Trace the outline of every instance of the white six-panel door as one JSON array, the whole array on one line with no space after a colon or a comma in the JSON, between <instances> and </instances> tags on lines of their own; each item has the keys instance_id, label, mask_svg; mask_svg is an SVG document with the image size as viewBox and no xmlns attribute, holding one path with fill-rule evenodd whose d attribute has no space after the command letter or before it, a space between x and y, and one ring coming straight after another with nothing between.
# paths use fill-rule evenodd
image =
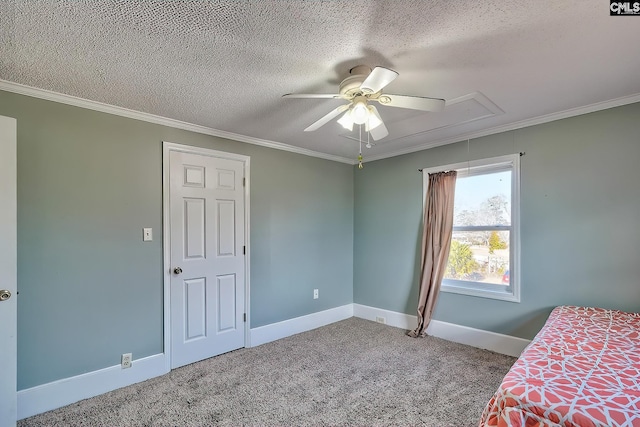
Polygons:
<instances>
[{"instance_id":1,"label":"white six-panel door","mask_svg":"<svg viewBox=\"0 0 640 427\"><path fill-rule=\"evenodd\" d=\"M170 269L171 367L175 368L245 346L245 261L244 250L245 242L244 161L176 151L171 151L169 155L170 215Z\"/></svg>"},{"instance_id":2,"label":"white six-panel door","mask_svg":"<svg viewBox=\"0 0 640 427\"><path fill-rule=\"evenodd\" d=\"M16 190L17 181L16 174L17 169L16 156L17 124L16 119L0 116L0 427L15 426L17 415L17 379L16 375L17 361L16 335L17 331L17 238L16 229L17 225Z\"/></svg>"}]
</instances>

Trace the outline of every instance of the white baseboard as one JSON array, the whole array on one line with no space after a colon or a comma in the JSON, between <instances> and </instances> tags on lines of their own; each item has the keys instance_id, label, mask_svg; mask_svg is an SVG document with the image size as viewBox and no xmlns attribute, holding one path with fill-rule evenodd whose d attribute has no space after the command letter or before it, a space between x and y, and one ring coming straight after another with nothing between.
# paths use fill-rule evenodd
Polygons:
<instances>
[{"instance_id":1,"label":"white baseboard","mask_svg":"<svg viewBox=\"0 0 640 427\"><path fill-rule=\"evenodd\" d=\"M251 335L250 342L253 347L293 335L321 327L325 325L353 317L353 303L342 306L279 322L251 329L250 333Z\"/></svg>"},{"instance_id":2,"label":"white baseboard","mask_svg":"<svg viewBox=\"0 0 640 427\"><path fill-rule=\"evenodd\" d=\"M433 336L487 350L515 357L519 357L523 350L530 342L530 340L525 339L488 331L436 320L432 320L426 332Z\"/></svg>"},{"instance_id":3,"label":"white baseboard","mask_svg":"<svg viewBox=\"0 0 640 427\"><path fill-rule=\"evenodd\" d=\"M22 419L51 410L133 384L167 373L165 358L165 354L159 354L132 361L132 368L123 369L118 365L56 381L19 391L17 395L18 411L18 419Z\"/></svg>"},{"instance_id":4,"label":"white baseboard","mask_svg":"<svg viewBox=\"0 0 640 427\"><path fill-rule=\"evenodd\" d=\"M427 334L436 337L511 356L518 357L530 341L525 339L459 325L432 319L427 330ZM384 318L387 325L409 330L416 329L418 317L406 314L353 303L353 316L373 321L380 317Z\"/></svg>"},{"instance_id":5,"label":"white baseboard","mask_svg":"<svg viewBox=\"0 0 640 427\"><path fill-rule=\"evenodd\" d=\"M353 316L364 319L374 321L379 317L384 318L385 322L387 325L399 328L409 330L415 329L417 325L417 317L415 316L373 307L354 303L353 306Z\"/></svg>"}]
</instances>

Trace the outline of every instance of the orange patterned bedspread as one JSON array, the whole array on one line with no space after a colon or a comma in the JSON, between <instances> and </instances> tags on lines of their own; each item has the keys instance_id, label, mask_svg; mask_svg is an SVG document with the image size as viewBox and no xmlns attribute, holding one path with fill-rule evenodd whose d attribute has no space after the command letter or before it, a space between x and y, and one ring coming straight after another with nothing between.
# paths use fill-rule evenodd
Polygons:
<instances>
[{"instance_id":1,"label":"orange patterned bedspread","mask_svg":"<svg viewBox=\"0 0 640 427\"><path fill-rule=\"evenodd\" d=\"M582 427L607 426L640 427L640 314L594 308L562 306L553 310L544 326L513 366L482 414L481 427L497 426L530 427L545 426Z\"/></svg>"}]
</instances>

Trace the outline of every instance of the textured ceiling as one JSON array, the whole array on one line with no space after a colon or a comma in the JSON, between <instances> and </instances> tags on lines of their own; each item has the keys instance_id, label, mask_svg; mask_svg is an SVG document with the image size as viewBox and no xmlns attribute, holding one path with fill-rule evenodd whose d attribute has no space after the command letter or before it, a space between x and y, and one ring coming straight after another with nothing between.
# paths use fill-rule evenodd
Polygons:
<instances>
[{"instance_id":1,"label":"textured ceiling","mask_svg":"<svg viewBox=\"0 0 640 427\"><path fill-rule=\"evenodd\" d=\"M605 0L455 1L451 0L319 1L202 1L4 0L0 6L0 79L234 133L351 159L357 154L357 144L333 121L314 133L302 130L342 102L334 100L281 99L281 95L292 92L337 93L339 83L355 65L384 66L396 70L401 75L385 89L390 93L446 98L448 105L443 113L429 113L379 106L380 112L391 134L365 153L370 158L378 158L504 126L508 124L620 98L634 99L640 92L640 17L611 17Z\"/></svg>"}]
</instances>

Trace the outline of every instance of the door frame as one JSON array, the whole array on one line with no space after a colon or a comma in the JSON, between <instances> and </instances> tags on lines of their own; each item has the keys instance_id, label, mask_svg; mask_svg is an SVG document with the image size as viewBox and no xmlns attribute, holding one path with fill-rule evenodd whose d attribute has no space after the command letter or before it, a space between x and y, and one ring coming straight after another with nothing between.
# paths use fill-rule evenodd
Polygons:
<instances>
[{"instance_id":1,"label":"door frame","mask_svg":"<svg viewBox=\"0 0 640 427\"><path fill-rule=\"evenodd\" d=\"M4 272L0 281L0 288L8 290L13 294L8 301L0 303L0 310L9 310L8 325L2 325L7 340L9 345L2 350L3 375L10 377L0 391L1 409L8 411L0 420L0 426L14 426L17 420L17 296L18 292L17 275L17 119L0 115L2 122L2 141L0 141L0 183L3 202L9 201L7 205L8 209L0 215L0 219L7 228L8 233L3 235L0 254L8 259L9 270ZM3 337L3 347L6 341ZM7 185L2 185L3 180Z\"/></svg>"},{"instance_id":2,"label":"door frame","mask_svg":"<svg viewBox=\"0 0 640 427\"><path fill-rule=\"evenodd\" d=\"M171 152L179 152L239 161L243 162L245 183L244 188L244 204L245 208L244 221L246 254L244 258L245 280L245 306L246 320L244 324L244 347L250 347L250 233L250 196L250 157L248 156L205 148L191 146L163 141L163 164L162 168L163 188L163 306L163 351L165 356L166 372L171 371L171 324L170 320L171 310L170 292L171 272L170 203L170 184L169 177Z\"/></svg>"}]
</instances>

